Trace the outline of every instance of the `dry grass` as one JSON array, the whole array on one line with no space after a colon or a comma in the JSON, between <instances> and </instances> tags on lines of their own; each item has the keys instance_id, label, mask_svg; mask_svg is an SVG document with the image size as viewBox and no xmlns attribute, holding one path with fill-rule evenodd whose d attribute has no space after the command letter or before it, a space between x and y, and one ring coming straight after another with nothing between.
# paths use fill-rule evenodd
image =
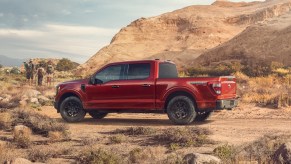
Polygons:
<instances>
[{"instance_id":1,"label":"dry grass","mask_svg":"<svg viewBox=\"0 0 291 164\"><path fill-rule=\"evenodd\" d=\"M119 134L115 135L109 136L109 140L110 144L119 144L127 141L128 140L126 136L122 134Z\"/></svg>"},{"instance_id":2,"label":"dry grass","mask_svg":"<svg viewBox=\"0 0 291 164\"><path fill-rule=\"evenodd\" d=\"M66 155L71 154L72 149L68 148L61 149L57 149L53 147L47 146L40 146L38 147L34 147L28 150L28 159L32 161L33 162L45 162L50 158L55 158L63 156L61 155Z\"/></svg>"},{"instance_id":3,"label":"dry grass","mask_svg":"<svg viewBox=\"0 0 291 164\"><path fill-rule=\"evenodd\" d=\"M31 144L31 131L28 127L21 125L19 125L14 127L13 136L13 140L16 144L18 147L23 148L28 148Z\"/></svg>"},{"instance_id":4,"label":"dry grass","mask_svg":"<svg viewBox=\"0 0 291 164\"><path fill-rule=\"evenodd\" d=\"M291 136L289 135L265 135L259 139L247 145L237 146L227 145L229 144L222 145L214 149L214 155L215 155L222 159L224 163L238 163L239 161L243 161L251 163L251 162L264 163L273 163L272 158L276 150L284 143L290 142L291 140Z\"/></svg>"},{"instance_id":5,"label":"dry grass","mask_svg":"<svg viewBox=\"0 0 291 164\"><path fill-rule=\"evenodd\" d=\"M151 163L161 163L159 162L163 161L163 155L165 152L165 148L164 148L160 146L156 147L152 147L140 148L136 148L130 151L129 153L128 162L131 163L145 163L145 161L151 161Z\"/></svg>"},{"instance_id":6,"label":"dry grass","mask_svg":"<svg viewBox=\"0 0 291 164\"><path fill-rule=\"evenodd\" d=\"M6 163L4 162L12 160L15 156L14 151L11 146L11 145L3 141L0 141L0 163Z\"/></svg>"},{"instance_id":7,"label":"dry grass","mask_svg":"<svg viewBox=\"0 0 291 164\"><path fill-rule=\"evenodd\" d=\"M13 119L10 113L6 112L2 112L4 113L0 113L0 128L6 130L10 130L13 122Z\"/></svg>"},{"instance_id":8,"label":"dry grass","mask_svg":"<svg viewBox=\"0 0 291 164\"><path fill-rule=\"evenodd\" d=\"M163 130L161 134L157 135L156 136L155 138L157 142L162 143L168 144L169 146L175 144L177 145L175 146L185 147L194 146L198 147L203 145L206 144L212 144L213 142L208 137L209 133L210 135L212 133L208 130L203 128L193 127L184 127L180 128L170 128Z\"/></svg>"},{"instance_id":9,"label":"dry grass","mask_svg":"<svg viewBox=\"0 0 291 164\"><path fill-rule=\"evenodd\" d=\"M26 110L18 109L13 112L14 120L14 125L21 123L22 124L31 128L34 133L46 136L50 135L49 134L49 132L58 132L62 133L65 138L67 135L67 130L68 128L66 124L58 122L58 121L47 116L41 115L31 110Z\"/></svg>"},{"instance_id":10,"label":"dry grass","mask_svg":"<svg viewBox=\"0 0 291 164\"><path fill-rule=\"evenodd\" d=\"M120 164L125 163L122 157L118 155L117 154L117 153L107 150L101 149L102 148L96 149L92 148L88 148L87 150L82 151L82 153L81 154L77 156L77 159L78 163L95 164Z\"/></svg>"},{"instance_id":11,"label":"dry grass","mask_svg":"<svg viewBox=\"0 0 291 164\"><path fill-rule=\"evenodd\" d=\"M280 77L272 75L273 76L262 77L246 78L248 77L244 75L240 73L241 74L237 74L238 87L239 93L242 98L241 101L245 103L254 103L260 106L267 107L278 108L283 107L287 107L291 105L291 85L290 80L291 82L291 77L288 76Z\"/></svg>"},{"instance_id":12,"label":"dry grass","mask_svg":"<svg viewBox=\"0 0 291 164\"><path fill-rule=\"evenodd\" d=\"M121 134L134 136L145 135L152 135L156 133L157 132L156 129L148 127L129 127L131 128L123 129L118 129L111 133L116 134Z\"/></svg>"}]
</instances>

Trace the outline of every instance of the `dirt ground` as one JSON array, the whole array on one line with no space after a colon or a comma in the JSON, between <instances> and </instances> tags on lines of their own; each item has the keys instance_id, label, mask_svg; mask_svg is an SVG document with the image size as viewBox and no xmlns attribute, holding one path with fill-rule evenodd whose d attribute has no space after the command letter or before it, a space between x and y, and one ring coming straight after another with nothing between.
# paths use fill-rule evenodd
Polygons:
<instances>
[{"instance_id":1,"label":"dirt ground","mask_svg":"<svg viewBox=\"0 0 291 164\"><path fill-rule=\"evenodd\" d=\"M239 145L246 144L259 138L267 134L291 134L291 109L267 109L251 106L246 110L239 108L232 111L226 111L216 112L206 121L202 123L195 123L188 126L196 126L206 128L214 133L210 136L214 141L221 143L227 143L235 145ZM77 123L68 123L72 139L81 139L88 136L92 137L97 136L101 133L107 132L128 127L148 127L161 128L175 127L177 126L171 123L166 114L121 114L110 114L102 120L96 120L87 115L84 121ZM40 113L63 121L59 113L52 107L43 107Z\"/></svg>"}]
</instances>

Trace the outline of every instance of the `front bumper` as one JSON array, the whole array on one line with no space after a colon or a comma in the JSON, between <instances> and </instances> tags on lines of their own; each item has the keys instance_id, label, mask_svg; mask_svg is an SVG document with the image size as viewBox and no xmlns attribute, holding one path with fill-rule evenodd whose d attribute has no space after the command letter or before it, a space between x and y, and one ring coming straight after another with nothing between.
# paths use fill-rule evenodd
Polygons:
<instances>
[{"instance_id":1,"label":"front bumper","mask_svg":"<svg viewBox=\"0 0 291 164\"><path fill-rule=\"evenodd\" d=\"M54 107L57 111L58 112L59 112L59 108L58 101L54 101Z\"/></svg>"},{"instance_id":2,"label":"front bumper","mask_svg":"<svg viewBox=\"0 0 291 164\"><path fill-rule=\"evenodd\" d=\"M231 109L237 106L238 104L238 100L236 99L228 99L226 100L217 100L216 103L216 109Z\"/></svg>"}]
</instances>

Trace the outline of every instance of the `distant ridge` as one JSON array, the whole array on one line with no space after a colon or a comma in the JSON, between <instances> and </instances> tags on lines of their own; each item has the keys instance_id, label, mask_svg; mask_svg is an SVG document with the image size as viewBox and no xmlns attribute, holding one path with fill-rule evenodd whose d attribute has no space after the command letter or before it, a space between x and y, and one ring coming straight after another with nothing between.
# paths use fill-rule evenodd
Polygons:
<instances>
[{"instance_id":1,"label":"distant ridge","mask_svg":"<svg viewBox=\"0 0 291 164\"><path fill-rule=\"evenodd\" d=\"M18 59L9 57L2 55L0 55L0 63L2 66L13 67L13 66L20 67L24 61L28 60L26 59Z\"/></svg>"}]
</instances>

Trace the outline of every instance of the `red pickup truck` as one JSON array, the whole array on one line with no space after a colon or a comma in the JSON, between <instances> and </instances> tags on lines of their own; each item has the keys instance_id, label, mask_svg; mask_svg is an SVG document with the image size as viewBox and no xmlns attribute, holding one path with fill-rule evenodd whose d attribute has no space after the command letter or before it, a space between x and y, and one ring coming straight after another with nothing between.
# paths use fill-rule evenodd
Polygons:
<instances>
[{"instance_id":1,"label":"red pickup truck","mask_svg":"<svg viewBox=\"0 0 291 164\"><path fill-rule=\"evenodd\" d=\"M57 86L54 106L61 115L63 119L69 122L77 122L82 120L87 113L97 119L102 119L109 113L121 112L140 113L167 113L170 120L176 124L189 124L194 121L203 121L207 119L212 111L222 109L231 109L237 106L235 76L212 77L178 78L178 73L175 65L172 61L150 60L143 60L141 61L133 61L113 63L106 65L95 73L88 79L78 80L61 83Z\"/></svg>"}]
</instances>

